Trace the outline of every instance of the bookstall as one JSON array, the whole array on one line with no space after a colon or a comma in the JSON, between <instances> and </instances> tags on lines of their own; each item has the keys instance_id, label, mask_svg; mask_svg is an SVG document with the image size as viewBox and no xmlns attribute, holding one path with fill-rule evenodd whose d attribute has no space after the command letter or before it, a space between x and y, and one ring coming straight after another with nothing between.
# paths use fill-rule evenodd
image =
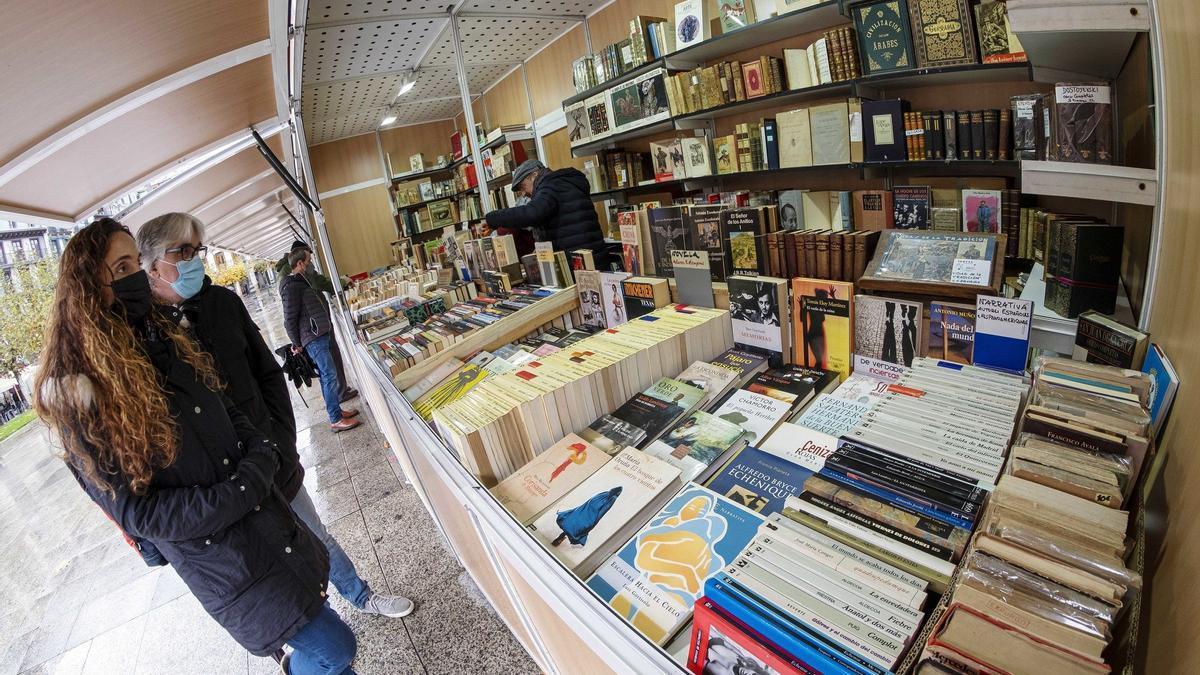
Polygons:
<instances>
[{"instance_id":1,"label":"bookstall","mask_svg":"<svg viewBox=\"0 0 1200 675\"><path fill-rule=\"evenodd\" d=\"M392 173L404 147L384 159L398 231L390 263L343 296L337 322L365 397L398 460L459 558L526 649L546 672L712 672L743 667L769 672L1094 672L1152 672L1152 665L1196 663L1181 644L1155 655L1150 594L1163 551L1164 466L1181 424L1165 425L1186 362L1181 301L1166 289L1185 275L1184 226L1189 211L1186 166L1167 141L1191 129L1167 84L1194 55L1165 19L1200 21L1187 11L1154 3L1064 0L731 3L722 1L607 4L584 18L577 51L550 59L571 78L569 92L524 73L525 123L478 124L464 82L460 144L435 161L412 152L407 173ZM511 236L486 237L473 221L498 205L517 159L534 156L584 172L608 238L622 246L613 270L581 250L517 255ZM474 197L478 216L434 215L434 204ZM323 259L337 270L340 254L318 212ZM535 118L533 101L553 99L551 112ZM467 52L453 29L460 79Z\"/></svg>"}]
</instances>

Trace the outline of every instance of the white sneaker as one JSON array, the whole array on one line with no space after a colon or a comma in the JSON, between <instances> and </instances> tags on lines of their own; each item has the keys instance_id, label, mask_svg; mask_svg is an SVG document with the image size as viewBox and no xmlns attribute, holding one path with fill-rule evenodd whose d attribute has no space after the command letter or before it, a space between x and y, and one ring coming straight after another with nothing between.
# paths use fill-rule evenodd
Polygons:
<instances>
[{"instance_id":1,"label":"white sneaker","mask_svg":"<svg viewBox=\"0 0 1200 675\"><path fill-rule=\"evenodd\" d=\"M393 618L400 618L406 616L414 610L414 603L405 597L374 594L369 599L361 610L365 614L376 614Z\"/></svg>"}]
</instances>

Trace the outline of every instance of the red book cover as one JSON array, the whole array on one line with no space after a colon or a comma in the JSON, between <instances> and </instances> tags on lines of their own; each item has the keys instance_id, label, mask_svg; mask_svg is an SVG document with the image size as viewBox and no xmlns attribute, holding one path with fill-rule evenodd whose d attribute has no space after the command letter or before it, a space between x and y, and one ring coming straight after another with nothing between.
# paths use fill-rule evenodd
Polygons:
<instances>
[{"instance_id":1,"label":"red book cover","mask_svg":"<svg viewBox=\"0 0 1200 675\"><path fill-rule=\"evenodd\" d=\"M801 662L782 657L756 632L735 618L725 614L720 607L706 597L700 597L694 605L693 625L687 665L690 672L696 675L719 672L773 672L782 675L820 675Z\"/></svg>"}]
</instances>

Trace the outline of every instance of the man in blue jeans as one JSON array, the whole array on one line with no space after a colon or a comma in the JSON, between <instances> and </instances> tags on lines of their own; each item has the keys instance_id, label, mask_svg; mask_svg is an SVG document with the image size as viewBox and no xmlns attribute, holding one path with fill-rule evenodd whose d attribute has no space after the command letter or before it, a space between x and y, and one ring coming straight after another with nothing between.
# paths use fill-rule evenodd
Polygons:
<instances>
[{"instance_id":1,"label":"man in blue jeans","mask_svg":"<svg viewBox=\"0 0 1200 675\"><path fill-rule=\"evenodd\" d=\"M342 391L337 376L337 369L332 352L332 323L327 303L321 293L312 287L305 274L311 264L311 255L306 249L293 249L288 258L292 273L282 280L280 290L283 305L285 329L292 344L293 353L299 353L302 348L314 362L320 373L320 383L331 430L336 433L356 428L360 423L357 410L343 410L340 403Z\"/></svg>"}]
</instances>

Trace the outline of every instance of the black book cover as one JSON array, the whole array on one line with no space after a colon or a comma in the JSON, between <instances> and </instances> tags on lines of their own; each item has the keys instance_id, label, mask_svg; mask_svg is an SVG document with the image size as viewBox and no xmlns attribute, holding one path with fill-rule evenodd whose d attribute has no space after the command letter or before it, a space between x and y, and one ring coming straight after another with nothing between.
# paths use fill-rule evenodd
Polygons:
<instances>
[{"instance_id":1,"label":"black book cover","mask_svg":"<svg viewBox=\"0 0 1200 675\"><path fill-rule=\"evenodd\" d=\"M906 157L906 142L904 118L905 103L900 99L877 100L862 100L862 112L864 124L864 161L871 162L905 161Z\"/></svg>"},{"instance_id":2,"label":"black book cover","mask_svg":"<svg viewBox=\"0 0 1200 675\"><path fill-rule=\"evenodd\" d=\"M1043 97L1039 94L1013 96L1010 100L1010 106L1012 113L1012 141L1013 159L1044 160L1045 129Z\"/></svg>"},{"instance_id":3,"label":"black book cover","mask_svg":"<svg viewBox=\"0 0 1200 675\"><path fill-rule=\"evenodd\" d=\"M654 208L649 210L649 227L651 235L651 248L655 264L655 269L660 276L672 276L673 269L670 250L692 250L686 219L687 212L685 207L673 206L674 207Z\"/></svg>"},{"instance_id":4,"label":"black book cover","mask_svg":"<svg viewBox=\"0 0 1200 675\"><path fill-rule=\"evenodd\" d=\"M720 229L724 234L728 243L729 270L735 275L757 276L767 273L768 257L762 208L754 207L733 209L724 209L720 215Z\"/></svg>"},{"instance_id":5,"label":"black book cover","mask_svg":"<svg viewBox=\"0 0 1200 675\"><path fill-rule=\"evenodd\" d=\"M870 461L879 463L888 462L895 463L901 466L911 466L918 470L925 475L934 476L941 480L950 484L964 484L969 489L980 489L980 481L906 456L901 456L860 440L840 439L837 452L844 454L851 454L856 453L862 456L874 458Z\"/></svg>"},{"instance_id":6,"label":"black book cover","mask_svg":"<svg viewBox=\"0 0 1200 675\"><path fill-rule=\"evenodd\" d=\"M970 489L963 485L942 481L935 475L898 462L879 461L877 457L865 454L844 452L839 450L826 459L829 465L847 474L857 473L867 477L896 491L930 500L951 509L974 512L983 506L987 492L979 488Z\"/></svg>"},{"instance_id":7,"label":"black book cover","mask_svg":"<svg viewBox=\"0 0 1200 675\"><path fill-rule=\"evenodd\" d=\"M920 112L924 131L924 145L923 152L925 161L934 159L934 145L935 147L933 132L933 114L929 112Z\"/></svg>"},{"instance_id":8,"label":"black book cover","mask_svg":"<svg viewBox=\"0 0 1200 675\"><path fill-rule=\"evenodd\" d=\"M899 530L885 523L831 501L813 493L804 492L800 494L798 498L842 518L888 538L946 561L952 561L954 557L954 551L940 545Z\"/></svg>"},{"instance_id":9,"label":"black book cover","mask_svg":"<svg viewBox=\"0 0 1200 675\"><path fill-rule=\"evenodd\" d=\"M985 150L984 159L991 160L998 160L999 119L999 111L995 109L982 110L983 122L984 144Z\"/></svg>"},{"instance_id":10,"label":"black book cover","mask_svg":"<svg viewBox=\"0 0 1200 675\"><path fill-rule=\"evenodd\" d=\"M972 145L972 137L969 111L957 111L957 132L958 158L964 160L968 160L973 158Z\"/></svg>"},{"instance_id":11,"label":"black book cover","mask_svg":"<svg viewBox=\"0 0 1200 675\"><path fill-rule=\"evenodd\" d=\"M727 241L722 229L721 214L725 207L719 204L690 206L687 222L689 226L691 241L697 250L702 250L708 253L711 277L714 282L723 282L730 273L728 256L726 255Z\"/></svg>"},{"instance_id":12,"label":"black book cover","mask_svg":"<svg viewBox=\"0 0 1200 675\"><path fill-rule=\"evenodd\" d=\"M928 186L895 186L892 191L893 195L894 227L898 229L914 229L927 230L930 226L930 212L932 197L932 189Z\"/></svg>"},{"instance_id":13,"label":"black book cover","mask_svg":"<svg viewBox=\"0 0 1200 675\"><path fill-rule=\"evenodd\" d=\"M984 114L982 110L978 110L969 112L970 118L971 150L971 158L978 160L984 159L986 151L984 124Z\"/></svg>"},{"instance_id":14,"label":"black book cover","mask_svg":"<svg viewBox=\"0 0 1200 675\"><path fill-rule=\"evenodd\" d=\"M1124 230L1123 226L1100 223L1083 223L1066 221L1059 225L1059 244L1057 274L1078 283L1105 284L1117 284L1123 251Z\"/></svg>"},{"instance_id":15,"label":"black book cover","mask_svg":"<svg viewBox=\"0 0 1200 675\"><path fill-rule=\"evenodd\" d=\"M795 407L802 406L836 379L836 375L823 370L792 366L786 366L757 374L743 388L750 391L783 401Z\"/></svg>"}]
</instances>

